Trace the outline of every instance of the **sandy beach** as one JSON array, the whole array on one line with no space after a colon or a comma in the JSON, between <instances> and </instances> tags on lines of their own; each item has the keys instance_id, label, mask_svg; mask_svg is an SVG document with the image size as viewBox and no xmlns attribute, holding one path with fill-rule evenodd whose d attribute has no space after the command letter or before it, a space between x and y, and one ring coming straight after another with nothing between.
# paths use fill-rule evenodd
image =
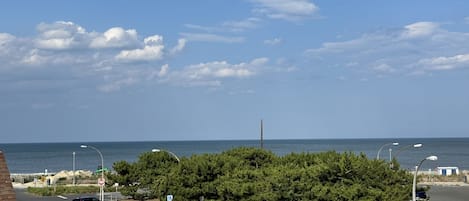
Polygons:
<instances>
[{"instance_id":1,"label":"sandy beach","mask_svg":"<svg viewBox=\"0 0 469 201\"><path fill-rule=\"evenodd\" d=\"M32 187L46 187L55 184L60 181L66 181L66 183L72 184L74 176L78 182L78 178L84 178L88 181L90 181L90 179L93 175L93 172L87 170L83 170L71 171L63 170L56 173L51 173L44 176L44 173L16 174L11 174L10 176L13 181L12 183L14 188L19 188L17 189ZM91 182L87 182L87 184L82 184L77 182L77 185L93 185L97 182Z\"/></svg>"}]
</instances>

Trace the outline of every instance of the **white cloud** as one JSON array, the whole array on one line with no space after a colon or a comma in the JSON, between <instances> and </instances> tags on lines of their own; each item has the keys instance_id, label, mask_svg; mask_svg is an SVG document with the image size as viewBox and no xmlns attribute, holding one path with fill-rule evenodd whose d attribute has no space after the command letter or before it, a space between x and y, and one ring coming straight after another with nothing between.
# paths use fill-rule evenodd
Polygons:
<instances>
[{"instance_id":1,"label":"white cloud","mask_svg":"<svg viewBox=\"0 0 469 201\"><path fill-rule=\"evenodd\" d=\"M418 62L424 69L433 70L451 70L459 68L467 68L469 65L469 54L466 54L462 55L458 55L447 57L438 57L426 59L423 59Z\"/></svg>"},{"instance_id":2,"label":"white cloud","mask_svg":"<svg viewBox=\"0 0 469 201\"><path fill-rule=\"evenodd\" d=\"M230 37L213 34L197 33L181 33L179 34L188 40L188 41L207 42L212 42L231 43L237 43L244 42L244 38L242 37Z\"/></svg>"},{"instance_id":3,"label":"white cloud","mask_svg":"<svg viewBox=\"0 0 469 201\"><path fill-rule=\"evenodd\" d=\"M149 36L143 39L137 34L137 30L118 27L109 28L104 32L88 31L83 27L72 22L59 21L51 23L41 23L36 27L37 35L26 37L19 37L6 33L0 33L0 75L14 75L18 77L16 82L32 80L42 80L41 76L47 75L51 87L59 85L51 82L67 82L60 78L70 76L70 80L88 86L92 83L101 83L98 87L92 86L100 91L109 92L119 90L124 87L136 84L141 80L146 80L154 72L156 79L164 79L169 73L169 67L164 65L159 69L152 68L168 55L175 55L186 47L186 39L181 38L173 48L166 52L162 36L158 35ZM30 85L20 85L25 89ZM8 78L9 81L15 78Z\"/></svg>"},{"instance_id":4,"label":"white cloud","mask_svg":"<svg viewBox=\"0 0 469 201\"><path fill-rule=\"evenodd\" d=\"M39 37L35 40L35 44L38 48L45 49L49 49L62 50L67 49L82 48L87 46L90 40L90 34L86 32L84 28L75 24L72 22L59 21L51 24L42 23L37 26L37 30L39 33Z\"/></svg>"},{"instance_id":5,"label":"white cloud","mask_svg":"<svg viewBox=\"0 0 469 201\"><path fill-rule=\"evenodd\" d=\"M294 20L299 20L310 17L316 12L320 9L313 3L308 0L250 0L255 3L256 7L253 11L256 13L261 14L273 19Z\"/></svg>"},{"instance_id":6,"label":"white cloud","mask_svg":"<svg viewBox=\"0 0 469 201\"><path fill-rule=\"evenodd\" d=\"M134 47L138 45L139 44L138 37L136 30L132 29L124 30L123 28L119 27L113 27L108 30L102 34L100 34L91 41L90 46L92 48L106 48L129 47Z\"/></svg>"},{"instance_id":7,"label":"white cloud","mask_svg":"<svg viewBox=\"0 0 469 201\"><path fill-rule=\"evenodd\" d=\"M126 29L119 27L114 27L109 29L103 33L95 32L88 32L82 27L72 22L59 21L50 24L46 23L42 23L37 26L37 30L39 35L34 41L36 47L42 49L60 50L75 49L79 48L83 49L90 48L122 48L137 47L142 43L138 41L138 35L136 30L132 29Z\"/></svg>"},{"instance_id":8,"label":"white cloud","mask_svg":"<svg viewBox=\"0 0 469 201\"><path fill-rule=\"evenodd\" d=\"M13 41L16 37L10 34L6 33L0 33L0 46L6 45L8 42Z\"/></svg>"},{"instance_id":9,"label":"white cloud","mask_svg":"<svg viewBox=\"0 0 469 201\"><path fill-rule=\"evenodd\" d=\"M392 73L396 71L396 70L387 64L380 64L375 66L372 68L376 71L384 73Z\"/></svg>"},{"instance_id":10,"label":"white cloud","mask_svg":"<svg viewBox=\"0 0 469 201\"><path fill-rule=\"evenodd\" d=\"M188 78L195 79L195 80L209 78L214 78L235 77L239 78L248 77L254 75L254 71L249 69L249 65L245 63L235 64L230 64L225 61L214 61L216 62L203 63L189 66L185 71L184 74L186 74Z\"/></svg>"},{"instance_id":11,"label":"white cloud","mask_svg":"<svg viewBox=\"0 0 469 201\"><path fill-rule=\"evenodd\" d=\"M130 61L145 61L158 60L163 58L163 52L164 48L163 41L163 37L158 35L153 35L155 36L151 36L144 39L145 46L141 49L127 50L122 50L116 57L117 60Z\"/></svg>"},{"instance_id":12,"label":"white cloud","mask_svg":"<svg viewBox=\"0 0 469 201\"><path fill-rule=\"evenodd\" d=\"M162 66L160 71L158 72L158 76L161 77L166 76L169 70L169 66L170 65L166 64Z\"/></svg>"},{"instance_id":13,"label":"white cloud","mask_svg":"<svg viewBox=\"0 0 469 201\"><path fill-rule=\"evenodd\" d=\"M155 69L153 69L149 70L146 74L149 74L146 76L146 80L154 80L160 78L162 79L166 79L167 78L163 78L168 75L169 71L169 64L163 64L159 70Z\"/></svg>"},{"instance_id":14,"label":"white cloud","mask_svg":"<svg viewBox=\"0 0 469 201\"><path fill-rule=\"evenodd\" d=\"M10 44L13 43L15 41L16 37L10 34L6 33L0 33L0 59L3 57L7 60L13 56L12 53L17 54L18 54L18 52L13 50L14 49L14 45ZM1 60L4 66L7 61L2 61L3 59ZM1 69L2 67L0 67L0 68Z\"/></svg>"},{"instance_id":15,"label":"white cloud","mask_svg":"<svg viewBox=\"0 0 469 201\"><path fill-rule=\"evenodd\" d=\"M376 74L380 75L384 73L393 73L393 75L423 75L426 71L446 69L449 70L461 68L468 64L465 59L469 52L469 46L465 45L469 38L469 32L452 32L441 27L438 23L430 22L417 22L404 26L399 29L395 29L383 30L372 33L367 33L357 38L346 41L336 42L324 42L321 47L306 50L305 53L315 64L322 66L335 66L344 67L343 70L351 70L360 74L364 73L370 75Z\"/></svg>"},{"instance_id":16,"label":"white cloud","mask_svg":"<svg viewBox=\"0 0 469 201\"><path fill-rule=\"evenodd\" d=\"M272 39L264 40L264 44L269 45L273 45L271 46L279 44L282 42L282 39L279 38L276 38Z\"/></svg>"},{"instance_id":17,"label":"white cloud","mask_svg":"<svg viewBox=\"0 0 469 201\"><path fill-rule=\"evenodd\" d=\"M179 38L177 45L171 49L170 54L173 55L177 53L182 51L184 48L186 44L187 40L185 38L181 38L180 40Z\"/></svg>"},{"instance_id":18,"label":"white cloud","mask_svg":"<svg viewBox=\"0 0 469 201\"><path fill-rule=\"evenodd\" d=\"M31 49L33 50L29 51L29 54L25 55L21 61L21 63L22 63L33 66L38 66L43 64L47 62L49 60L45 57L40 55L38 49Z\"/></svg>"},{"instance_id":19,"label":"white cloud","mask_svg":"<svg viewBox=\"0 0 469 201\"><path fill-rule=\"evenodd\" d=\"M428 36L433 34L434 32L438 30L439 26L439 24L431 22L419 22L415 23L405 26L405 30L402 34L403 37L411 38Z\"/></svg>"},{"instance_id":20,"label":"white cloud","mask_svg":"<svg viewBox=\"0 0 469 201\"><path fill-rule=\"evenodd\" d=\"M229 79L244 79L252 77L256 75L262 71L268 63L269 59L267 58L257 58L247 63L244 62L236 64L231 64L226 61L216 61L191 65L190 65L178 71L172 71L171 73L167 73L163 82L168 82L176 85L191 86L206 86L217 87L222 85L222 80Z\"/></svg>"}]
</instances>

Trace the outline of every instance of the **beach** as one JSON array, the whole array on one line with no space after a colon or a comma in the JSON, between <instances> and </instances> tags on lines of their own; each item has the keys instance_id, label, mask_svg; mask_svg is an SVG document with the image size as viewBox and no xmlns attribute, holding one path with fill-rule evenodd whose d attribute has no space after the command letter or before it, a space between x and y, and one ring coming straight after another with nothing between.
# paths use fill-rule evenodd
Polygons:
<instances>
[{"instance_id":1,"label":"beach","mask_svg":"<svg viewBox=\"0 0 469 201\"><path fill-rule=\"evenodd\" d=\"M59 183L62 185L72 185L75 177L76 185L97 185L97 181L91 179L93 176L93 172L86 170L81 170L73 171L63 170L56 173L49 173L46 175L43 173L35 173L27 174L29 173L21 174L11 174L10 176L12 180L13 187L18 189L22 189L30 187L46 187L54 185Z\"/></svg>"}]
</instances>

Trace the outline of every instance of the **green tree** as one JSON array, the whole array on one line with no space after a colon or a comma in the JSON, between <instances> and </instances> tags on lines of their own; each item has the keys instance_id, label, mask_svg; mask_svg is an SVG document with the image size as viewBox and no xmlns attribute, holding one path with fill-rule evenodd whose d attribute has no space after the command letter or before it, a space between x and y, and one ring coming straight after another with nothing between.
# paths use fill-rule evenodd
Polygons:
<instances>
[{"instance_id":1,"label":"green tree","mask_svg":"<svg viewBox=\"0 0 469 201\"><path fill-rule=\"evenodd\" d=\"M116 174L109 177L123 185L122 193L137 198L158 198L164 201L167 194L173 194L175 200L197 200L203 196L206 200L247 201L273 201L280 200L293 201L302 200L306 201L315 200L322 201L345 200L408 200L413 176L406 171L398 169L391 169L388 164L381 160L369 159L363 154L355 154L350 152L340 153L332 151L317 153L293 153L278 157L270 151L254 148L239 147L221 153L197 155L181 159L180 164L170 155L163 153L143 153L136 162L130 163L123 161L114 163Z\"/></svg>"}]
</instances>

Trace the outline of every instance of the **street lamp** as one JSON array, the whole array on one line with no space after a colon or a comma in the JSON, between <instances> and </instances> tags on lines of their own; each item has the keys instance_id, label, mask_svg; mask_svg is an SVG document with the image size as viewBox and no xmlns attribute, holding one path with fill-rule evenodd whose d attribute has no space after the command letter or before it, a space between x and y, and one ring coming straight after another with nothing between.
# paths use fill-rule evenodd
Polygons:
<instances>
[{"instance_id":1,"label":"street lamp","mask_svg":"<svg viewBox=\"0 0 469 201\"><path fill-rule=\"evenodd\" d=\"M166 152L170 154L172 156L177 160L178 164L180 163L180 160L178 156L172 152L167 150L159 149L152 149L152 152ZM172 200L173 196L174 195L166 195L168 196L167 199L168 200ZM169 179L168 180L169 182Z\"/></svg>"},{"instance_id":2,"label":"street lamp","mask_svg":"<svg viewBox=\"0 0 469 201\"><path fill-rule=\"evenodd\" d=\"M412 201L416 201L416 181L418 170L421 164L426 160L436 161L439 158L436 156L431 155L433 156L429 156L422 160L420 162L416 167L413 179L412 194Z\"/></svg>"},{"instance_id":3,"label":"street lamp","mask_svg":"<svg viewBox=\"0 0 469 201\"><path fill-rule=\"evenodd\" d=\"M152 152L163 152L161 151L166 152L173 156L178 162L179 164L180 160L177 156L177 155L172 152L168 151L169 150L156 149L152 149Z\"/></svg>"},{"instance_id":4,"label":"street lamp","mask_svg":"<svg viewBox=\"0 0 469 201\"><path fill-rule=\"evenodd\" d=\"M393 143L389 143L382 145L378 151L377 156L377 160L379 160L380 153L382 149L386 146L392 145L393 146L397 146L400 144L397 142L391 142Z\"/></svg>"},{"instance_id":5,"label":"street lamp","mask_svg":"<svg viewBox=\"0 0 469 201\"><path fill-rule=\"evenodd\" d=\"M101 152L95 147L90 145L82 145L79 147L84 148L90 148L95 150L99 155L101 159L101 179L98 183L100 186L100 200L103 201L104 201L104 181L105 183L104 176L104 167L103 156Z\"/></svg>"}]
</instances>

